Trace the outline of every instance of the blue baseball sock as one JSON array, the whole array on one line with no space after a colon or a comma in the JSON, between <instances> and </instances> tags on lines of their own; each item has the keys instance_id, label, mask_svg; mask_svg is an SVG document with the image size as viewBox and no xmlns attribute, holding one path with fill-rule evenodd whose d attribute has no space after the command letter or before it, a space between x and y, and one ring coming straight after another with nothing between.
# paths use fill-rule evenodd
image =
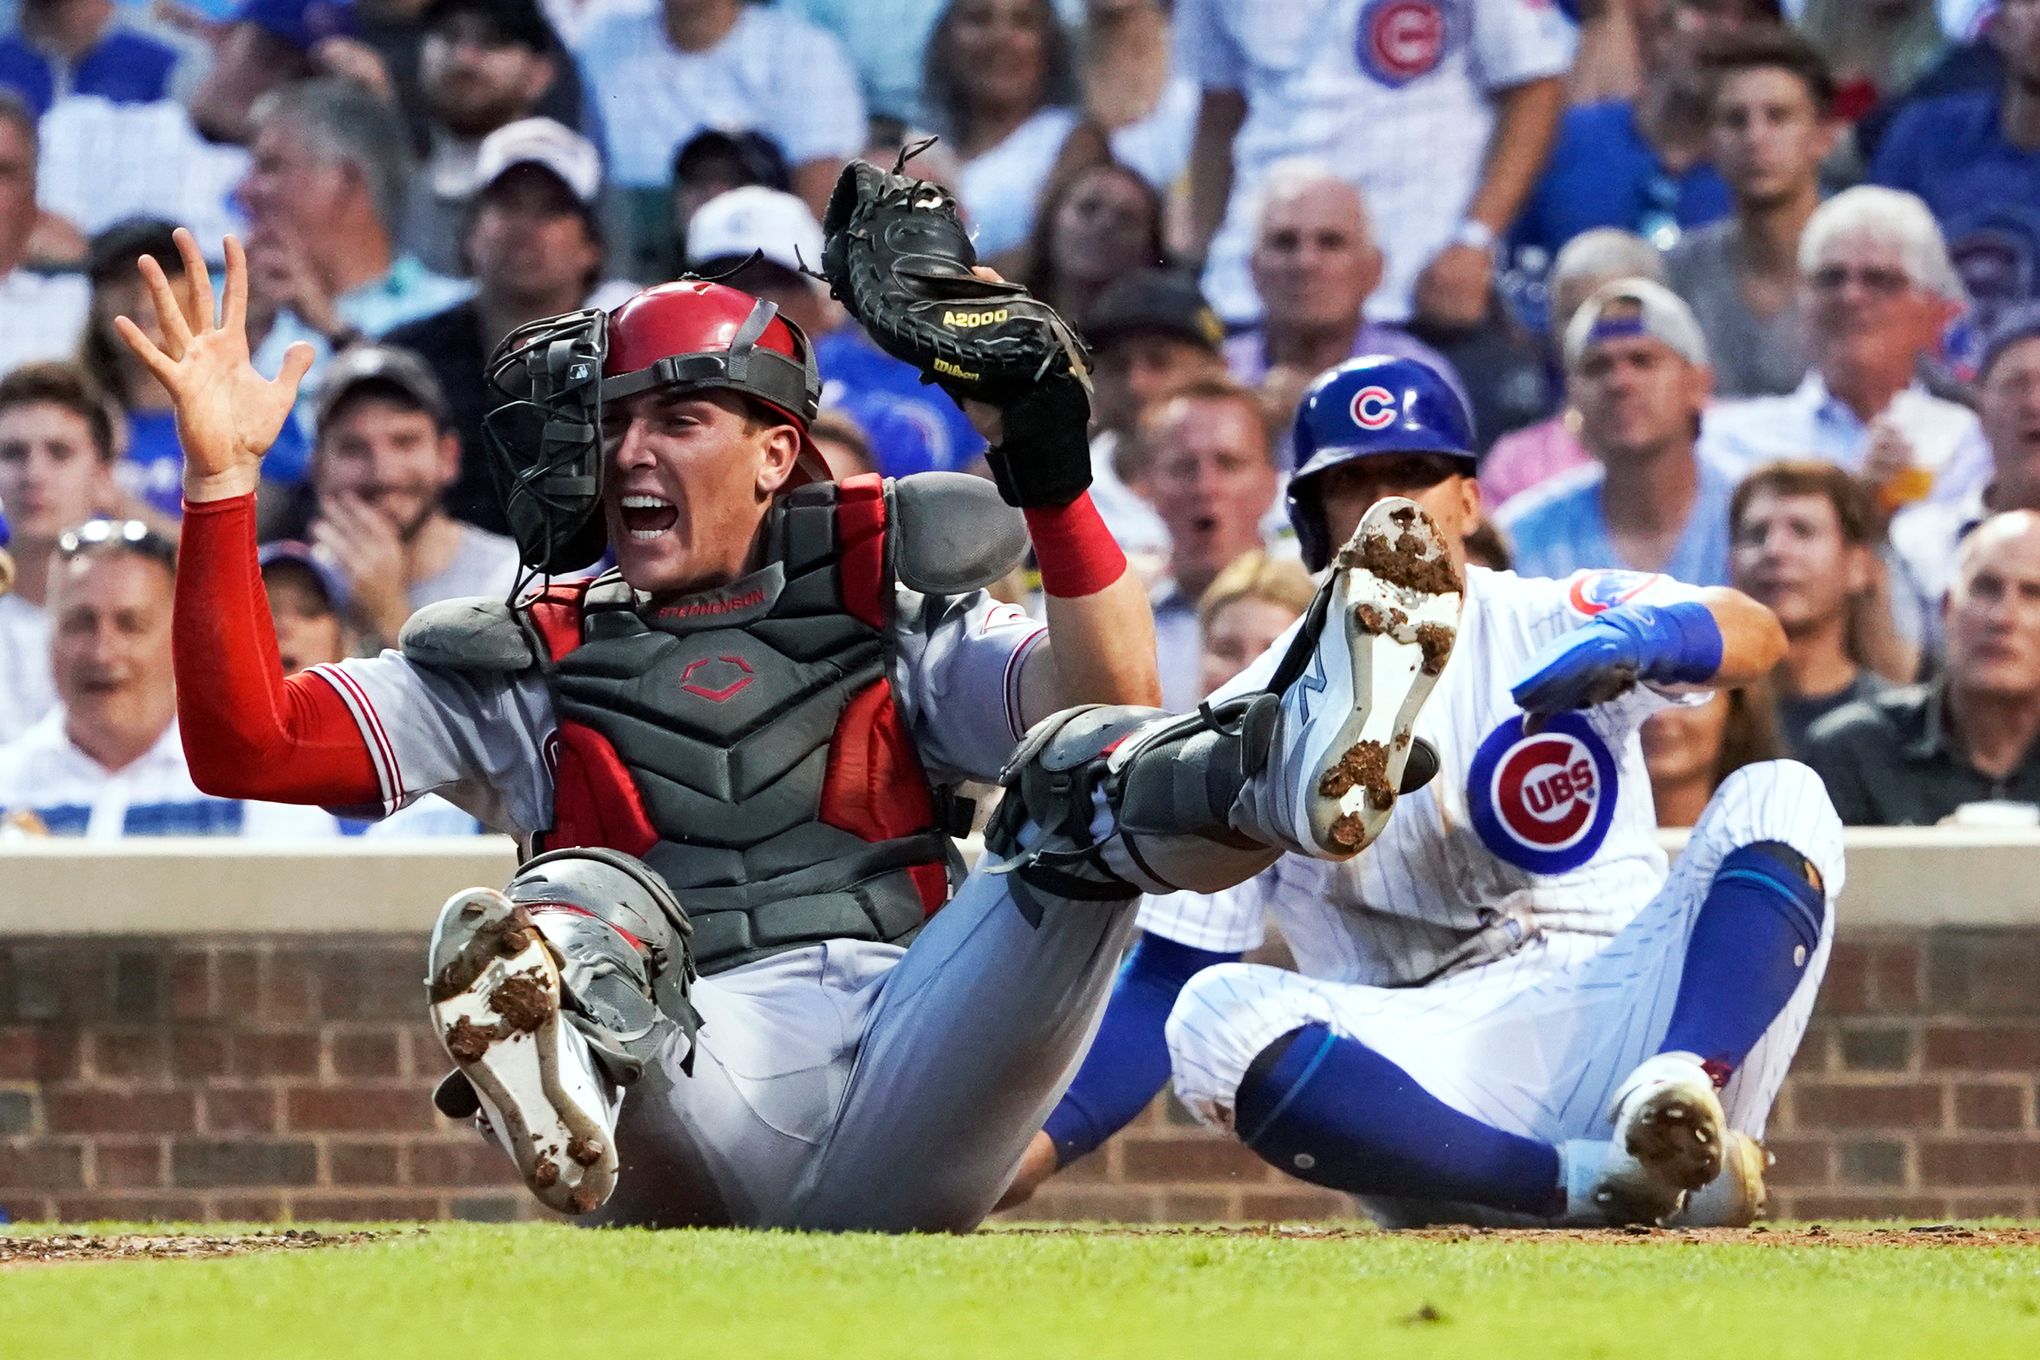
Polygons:
<instances>
[{"instance_id":1,"label":"blue baseball sock","mask_svg":"<svg viewBox=\"0 0 2040 1360\"><path fill-rule=\"evenodd\" d=\"M1254 1061L1235 1096L1235 1126L1244 1142L1273 1166L1313 1183L1347 1192L1473 1203L1539 1216L1561 1213L1564 1206L1559 1151L1548 1144L1504 1132L1446 1106L1397 1066L1356 1040L1336 1036L1324 1025L1312 1023L1277 1040Z\"/></svg>"},{"instance_id":2,"label":"blue baseball sock","mask_svg":"<svg viewBox=\"0 0 2040 1360\"><path fill-rule=\"evenodd\" d=\"M1699 1055L1722 1086L1790 1000L1818 944L1828 904L1819 873L1804 856L1781 842L1760 842L1734 850L1725 856L1701 905L1687 946L1684 970L1661 1052L1690 1052Z\"/></svg>"}]
</instances>

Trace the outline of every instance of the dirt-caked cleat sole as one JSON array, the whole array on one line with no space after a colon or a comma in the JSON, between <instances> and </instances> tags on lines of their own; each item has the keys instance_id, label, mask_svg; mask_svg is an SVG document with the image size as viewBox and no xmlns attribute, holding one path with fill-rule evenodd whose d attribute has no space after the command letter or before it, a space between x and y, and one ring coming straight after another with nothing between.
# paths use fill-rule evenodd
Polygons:
<instances>
[{"instance_id":1,"label":"dirt-caked cleat sole","mask_svg":"<svg viewBox=\"0 0 2040 1360\"><path fill-rule=\"evenodd\" d=\"M1632 1072L1611 1103L1612 1141L1651 1175L1667 1186L1694 1192L1712 1181L1722 1172L1728 1124L1711 1078L1695 1055L1668 1053L1649 1058Z\"/></svg>"},{"instance_id":2,"label":"dirt-caked cleat sole","mask_svg":"<svg viewBox=\"0 0 2040 1360\"><path fill-rule=\"evenodd\" d=\"M1319 754L1307 814L1312 841L1328 857L1347 857L1371 844L1389 818L1411 754L1413 725L1451 654L1457 636L1463 587L1441 533L1415 502L1395 496L1373 504L1333 561L1321 656L1331 680L1350 680L1351 706Z\"/></svg>"},{"instance_id":3,"label":"dirt-caked cleat sole","mask_svg":"<svg viewBox=\"0 0 2040 1360\"><path fill-rule=\"evenodd\" d=\"M569 1215L592 1212L609 1198L619 1173L607 1095L581 1040L562 1016L560 975L554 952L522 908L491 888L457 893L442 909L431 940L428 994L434 1031L480 1100L489 1126L512 1157L527 1187L547 1207Z\"/></svg>"}]
</instances>

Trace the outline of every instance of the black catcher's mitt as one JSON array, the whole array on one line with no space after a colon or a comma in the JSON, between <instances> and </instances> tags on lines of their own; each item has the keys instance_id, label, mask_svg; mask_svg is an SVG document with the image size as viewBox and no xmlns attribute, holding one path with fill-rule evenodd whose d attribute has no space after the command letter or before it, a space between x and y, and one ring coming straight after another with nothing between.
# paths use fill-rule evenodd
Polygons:
<instances>
[{"instance_id":1,"label":"black catcher's mitt","mask_svg":"<svg viewBox=\"0 0 2040 1360\"><path fill-rule=\"evenodd\" d=\"M857 159L841 172L825 214L822 271L834 297L845 305L883 350L909 363L957 397L1006 406L1055 374L1069 372L1088 389L1087 355L1080 340L1052 307L1034 298L1019 284L988 281L971 273L977 258L952 196L939 185L909 177L901 171L916 147L904 152L892 173Z\"/></svg>"}]
</instances>

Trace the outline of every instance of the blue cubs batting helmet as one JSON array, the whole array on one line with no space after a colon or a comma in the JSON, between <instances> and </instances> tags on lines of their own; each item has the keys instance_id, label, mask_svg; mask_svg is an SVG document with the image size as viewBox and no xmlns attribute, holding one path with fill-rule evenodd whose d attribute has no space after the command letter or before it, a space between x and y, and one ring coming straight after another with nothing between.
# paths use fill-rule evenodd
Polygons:
<instances>
[{"instance_id":1,"label":"blue cubs batting helmet","mask_svg":"<svg viewBox=\"0 0 2040 1360\"><path fill-rule=\"evenodd\" d=\"M1434 454L1462 461L1468 474L1476 467L1472 421L1465 405L1447 379L1425 364L1407 358L1371 355L1348 360L1318 376L1303 395L1293 430L1294 468L1287 490L1287 509L1307 566L1314 570L1326 566L1331 550L1316 479L1330 469L1360 458L1413 453Z\"/></svg>"}]
</instances>

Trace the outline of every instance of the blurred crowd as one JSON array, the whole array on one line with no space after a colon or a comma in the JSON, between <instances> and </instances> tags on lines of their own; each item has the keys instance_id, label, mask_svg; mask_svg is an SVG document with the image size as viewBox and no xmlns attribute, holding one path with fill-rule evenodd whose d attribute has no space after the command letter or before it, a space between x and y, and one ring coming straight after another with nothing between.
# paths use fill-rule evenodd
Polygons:
<instances>
[{"instance_id":1,"label":"blurred crowd","mask_svg":"<svg viewBox=\"0 0 2040 1360\"><path fill-rule=\"evenodd\" d=\"M471 834L473 820L429 799L386 823L204 797L192 785L177 737L169 645L183 463L166 393L114 336L114 316L156 325L135 260L176 265L175 224L215 255L228 231L246 242L259 367L305 340L319 358L264 472L262 566L286 671L392 645L411 610L444 598L511 593L521 577L483 449L491 350L514 328L692 270L763 295L815 337L825 396L817 438L838 475L980 469L982 443L949 399L875 346L815 280L827 196L846 158L894 162L955 192L984 261L1058 306L1093 349L1095 499L1152 588L1167 703L1185 708L1268 645L1310 598L1282 509L1291 417L1314 375L1353 354L1392 353L1433 365L1462 393L1479 432L1485 564L1548 577L1604 569L1739 587L1780 615L1792 649L1771 680L1656 719L1645 737L1662 821L1683 826L1741 763L1793 753L1819 770L1849 823L2040 825L2040 0L365 0L0 0L0 495L16 577L0 604L0 809L15 834Z\"/></svg>"}]
</instances>

